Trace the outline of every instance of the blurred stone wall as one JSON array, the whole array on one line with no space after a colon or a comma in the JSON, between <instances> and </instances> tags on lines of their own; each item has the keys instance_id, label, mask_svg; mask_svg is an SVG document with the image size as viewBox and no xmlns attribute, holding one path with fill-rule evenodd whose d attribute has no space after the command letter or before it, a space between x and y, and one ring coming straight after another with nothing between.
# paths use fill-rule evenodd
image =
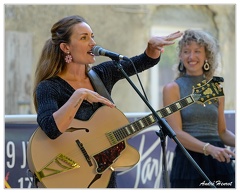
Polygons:
<instances>
[{"instance_id":1,"label":"blurred stone wall","mask_svg":"<svg viewBox=\"0 0 240 193\"><path fill-rule=\"evenodd\" d=\"M222 68L219 74L225 77L224 85L225 93L231 93L226 96L226 109L235 110L236 102L235 96L236 84L236 69L235 5L175 5L89 5L85 4L73 5L22 5L4 4L5 14L5 72L5 114L22 114L35 113L32 102L32 87L36 65L42 48L45 42L50 36L50 30L53 24L63 17L76 14L83 16L88 22L93 30L97 44L107 49L130 57L142 53L147 46L147 42L152 33L152 28L158 28L163 31L167 29L168 33L189 28L200 28L210 31L219 41L221 46L222 58ZM159 95L159 105L161 108L161 89L163 84L173 79L172 67L175 61L172 55L175 50L171 48L169 53L167 48L164 53L158 69L159 82L152 83L151 78L151 69L139 74L146 92L150 99L152 95ZM126 80L122 80L116 84L113 90L112 96L118 108L124 112L135 112L148 111L145 105ZM29 43L27 51L21 52L21 63L15 56L15 60L9 60L12 53L8 43L10 41L9 34L15 34L15 38L22 38L21 42L25 41ZM16 87L26 89L18 89L18 95L22 92L26 99L24 108L21 107L14 97L11 97L11 93L16 93ZM20 73L19 82L12 78L14 73L16 75L19 69L27 69L25 73ZM20 45L13 42L11 46L22 50L26 45L22 44ZM109 59L105 57L97 57L96 64ZM6 85L9 81L12 84L20 84L11 88ZM141 90L135 76L131 78L139 88ZM156 93L149 91L156 87L160 91ZM26 77L31 86L26 86ZM27 57L27 63L24 62ZM15 106L13 111L12 105Z\"/></svg>"}]
</instances>

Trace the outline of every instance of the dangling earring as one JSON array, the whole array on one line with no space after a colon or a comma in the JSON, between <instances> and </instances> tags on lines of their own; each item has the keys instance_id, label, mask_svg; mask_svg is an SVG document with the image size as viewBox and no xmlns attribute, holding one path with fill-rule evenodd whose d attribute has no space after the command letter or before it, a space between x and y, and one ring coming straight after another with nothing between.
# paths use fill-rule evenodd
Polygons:
<instances>
[{"instance_id":1,"label":"dangling earring","mask_svg":"<svg viewBox=\"0 0 240 193\"><path fill-rule=\"evenodd\" d=\"M182 62L180 61L178 67L178 69L180 72L184 72L185 70L185 68Z\"/></svg>"},{"instance_id":2,"label":"dangling earring","mask_svg":"<svg viewBox=\"0 0 240 193\"><path fill-rule=\"evenodd\" d=\"M207 60L205 60L205 62L203 66L204 71L209 71L210 67L210 66Z\"/></svg>"},{"instance_id":3,"label":"dangling earring","mask_svg":"<svg viewBox=\"0 0 240 193\"><path fill-rule=\"evenodd\" d=\"M70 53L69 51L65 57L65 62L67 63L71 63L72 61L72 55L71 57Z\"/></svg>"}]
</instances>

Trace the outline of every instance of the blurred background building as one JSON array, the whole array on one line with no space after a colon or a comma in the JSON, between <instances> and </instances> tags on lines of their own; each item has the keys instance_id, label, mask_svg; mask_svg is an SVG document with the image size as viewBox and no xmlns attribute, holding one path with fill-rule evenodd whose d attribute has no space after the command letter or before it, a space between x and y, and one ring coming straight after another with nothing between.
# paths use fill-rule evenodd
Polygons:
<instances>
[{"instance_id":1,"label":"blurred background building","mask_svg":"<svg viewBox=\"0 0 240 193\"><path fill-rule=\"evenodd\" d=\"M104 48L121 54L130 57L142 53L146 48L148 39L153 35L163 36L179 30L183 31L190 28L207 30L219 40L222 57L218 75L224 77L225 105L227 110L236 110L236 34L235 25L236 5L230 4L192 5L181 4L177 5L145 4L136 5L132 4L96 5L79 4L73 5L50 5L4 4L5 18L5 84L5 115L24 114L35 114L32 97L32 89L34 78L34 74L40 53L45 42L50 36L50 30L53 24L60 19L66 16L77 14L83 16L88 22L93 30L97 44ZM140 74L139 75L146 93L151 105L157 110L162 108L162 91L163 85L175 78L174 69L177 60L176 49L177 41L174 45L166 47L164 52L158 65L151 69ZM122 80L116 84L113 90L112 96L118 108L124 112L140 112L149 111L147 107L126 80ZM96 57L97 61L94 65L109 59L105 57ZM139 89L141 89L136 76L131 78Z\"/></svg>"}]
</instances>

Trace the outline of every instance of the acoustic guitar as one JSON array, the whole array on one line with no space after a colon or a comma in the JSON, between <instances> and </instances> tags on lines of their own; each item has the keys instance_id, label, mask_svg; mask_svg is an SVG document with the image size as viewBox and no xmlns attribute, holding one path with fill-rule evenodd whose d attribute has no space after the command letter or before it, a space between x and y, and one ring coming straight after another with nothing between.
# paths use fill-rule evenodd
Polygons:
<instances>
[{"instance_id":1,"label":"acoustic guitar","mask_svg":"<svg viewBox=\"0 0 240 193\"><path fill-rule=\"evenodd\" d=\"M96 111L88 121L73 120L68 130L57 138L53 140L47 137L39 126L30 138L27 149L27 160L29 168L34 174L40 182L43 187L52 188L106 188L108 184L111 175L113 171L122 171L131 168L137 164L140 158L138 151L127 143L127 140L141 131L154 124L156 120L154 116L150 114L132 123L130 123L124 114L116 108L111 108L106 106L102 106ZM157 111L160 118L163 118L183 109L194 103L199 103L205 105L206 102L210 103L220 97L225 96L220 82L224 80L220 77L213 77L210 81L201 83L194 87L192 94L183 98L176 102Z\"/></svg>"}]
</instances>

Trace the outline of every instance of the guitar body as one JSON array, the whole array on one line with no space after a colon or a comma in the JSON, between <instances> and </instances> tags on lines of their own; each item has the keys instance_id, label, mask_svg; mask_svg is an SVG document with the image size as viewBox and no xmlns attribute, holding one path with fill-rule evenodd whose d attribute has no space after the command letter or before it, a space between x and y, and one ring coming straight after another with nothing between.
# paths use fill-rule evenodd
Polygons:
<instances>
[{"instance_id":1,"label":"guitar body","mask_svg":"<svg viewBox=\"0 0 240 193\"><path fill-rule=\"evenodd\" d=\"M134 148L127 144L126 140L122 141L119 145L113 147L106 136L106 133L116 128L129 124L128 120L123 113L116 108L112 108L104 106L97 110L93 116L87 121L81 121L74 119L71 125L72 130L64 133L56 139L52 140L39 128L35 131L29 141L27 152L27 159L30 170L35 173L43 186L49 188L87 188L88 186L91 188L106 188L108 184L112 171L128 169L137 164L140 158L138 151ZM98 173L102 176L95 181L90 186L90 184ZM97 169L104 165L103 169L99 172ZM79 143L76 142L77 139Z\"/></svg>"},{"instance_id":2,"label":"guitar body","mask_svg":"<svg viewBox=\"0 0 240 193\"><path fill-rule=\"evenodd\" d=\"M123 113L116 108L112 108L104 106L96 111L88 121L73 120L68 130L56 139L52 140L39 128L35 131L30 139L27 150L27 159L29 168L37 177L43 187L52 188L106 188L108 184L111 175L113 171L129 169L136 165L140 158L138 151L134 148L128 145L126 140L146 128L154 124L156 121L155 117L151 114L136 121L130 124L128 120ZM219 82L224 80L220 77L214 77L209 82L203 81L203 86L199 83L196 88L194 86L192 94L161 109L156 112L160 118L168 116L177 111L181 110L194 103L204 104L206 101L213 103L209 100L224 96L223 89Z\"/></svg>"}]
</instances>

